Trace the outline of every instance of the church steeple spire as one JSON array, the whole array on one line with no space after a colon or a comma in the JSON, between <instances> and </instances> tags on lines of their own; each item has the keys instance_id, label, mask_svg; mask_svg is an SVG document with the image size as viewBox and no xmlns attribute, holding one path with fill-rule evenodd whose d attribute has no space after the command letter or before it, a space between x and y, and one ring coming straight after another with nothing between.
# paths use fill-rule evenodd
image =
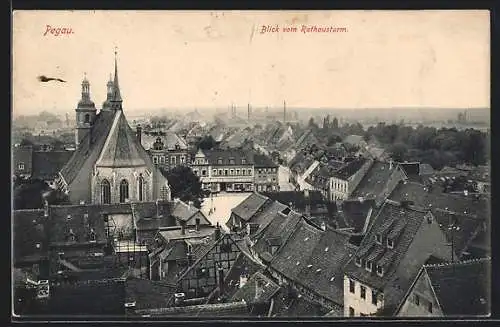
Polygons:
<instances>
[{"instance_id":1,"label":"church steeple spire","mask_svg":"<svg viewBox=\"0 0 500 327\"><path fill-rule=\"evenodd\" d=\"M117 58L117 49L115 46L115 69L113 93L111 100L112 106L113 109L117 110L121 110L122 108L122 100L119 85L118 77Z\"/></svg>"}]
</instances>

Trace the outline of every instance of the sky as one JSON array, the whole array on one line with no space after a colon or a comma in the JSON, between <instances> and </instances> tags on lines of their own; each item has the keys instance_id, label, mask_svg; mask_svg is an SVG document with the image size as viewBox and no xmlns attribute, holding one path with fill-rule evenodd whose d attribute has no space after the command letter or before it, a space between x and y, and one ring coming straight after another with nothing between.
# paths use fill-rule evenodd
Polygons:
<instances>
[{"instance_id":1,"label":"sky","mask_svg":"<svg viewBox=\"0 0 500 327\"><path fill-rule=\"evenodd\" d=\"M231 105L280 107L286 99L287 107L366 108L419 107L444 108L490 108L490 31L488 11L463 11L150 11L16 11L13 15L13 115L34 114L43 110L61 114L75 109L81 94L81 82L85 74L90 82L92 99L99 109L106 96L106 83L114 69L114 52L116 47L121 92L125 112L136 114L145 109L218 107L227 108ZM301 32L301 26L345 28L343 32ZM67 83L53 82L41 83L36 78L40 75L65 79ZM55 35L49 31L54 28L72 29L72 33ZM279 26L280 32L261 33L264 26ZM297 32L284 32L283 27L298 27Z\"/></svg>"}]
</instances>

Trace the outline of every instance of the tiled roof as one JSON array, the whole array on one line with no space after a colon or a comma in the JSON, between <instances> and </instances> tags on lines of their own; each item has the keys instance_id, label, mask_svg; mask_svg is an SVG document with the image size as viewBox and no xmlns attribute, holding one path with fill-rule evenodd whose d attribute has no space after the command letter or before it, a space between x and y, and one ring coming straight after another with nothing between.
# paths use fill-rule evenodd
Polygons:
<instances>
[{"instance_id":1,"label":"tiled roof","mask_svg":"<svg viewBox=\"0 0 500 327\"><path fill-rule=\"evenodd\" d=\"M83 140L73 155L60 172L67 184L72 182L83 166L86 161L95 150L100 154L111 128L112 124L114 120L115 112L111 111L101 111L96 117L92 131ZM87 140L90 136L90 142Z\"/></svg>"},{"instance_id":2,"label":"tiled roof","mask_svg":"<svg viewBox=\"0 0 500 327\"><path fill-rule=\"evenodd\" d=\"M192 205L187 204L182 201L178 200L174 204L173 210L171 214L176 218L182 221L187 221L197 213L201 210L197 208Z\"/></svg>"},{"instance_id":3,"label":"tiled roof","mask_svg":"<svg viewBox=\"0 0 500 327\"><path fill-rule=\"evenodd\" d=\"M97 159L96 165L102 167L116 167L114 166L125 167L146 166L153 167L151 159L143 147L138 141L134 133L130 127L122 111L117 110L107 138L98 160Z\"/></svg>"},{"instance_id":4,"label":"tiled roof","mask_svg":"<svg viewBox=\"0 0 500 327\"><path fill-rule=\"evenodd\" d=\"M125 281L126 295L126 303L135 303L135 309L138 310L145 309L164 308L168 305L175 293L175 285L171 285L158 281L134 278L130 278Z\"/></svg>"},{"instance_id":5,"label":"tiled roof","mask_svg":"<svg viewBox=\"0 0 500 327\"><path fill-rule=\"evenodd\" d=\"M181 231L181 228L168 230L159 231L159 233L164 239L168 241L184 239L190 239L203 238L208 236L212 234L215 228L214 226L200 225L199 232L194 229L190 229L186 228L184 236Z\"/></svg>"},{"instance_id":6,"label":"tiled roof","mask_svg":"<svg viewBox=\"0 0 500 327\"><path fill-rule=\"evenodd\" d=\"M206 156L208 160L211 165L230 165L232 159L235 162L232 165L253 165L253 153L249 153L242 150L234 149L227 149L225 150L204 150L203 152ZM222 160L222 163L219 163L219 159ZM245 159L245 163L243 164L243 159Z\"/></svg>"},{"instance_id":7,"label":"tiled roof","mask_svg":"<svg viewBox=\"0 0 500 327\"><path fill-rule=\"evenodd\" d=\"M47 240L49 236L46 229L46 217L44 217L44 210L15 210L13 213L13 238L14 262L21 260L30 258L35 259L48 256Z\"/></svg>"},{"instance_id":8,"label":"tiled roof","mask_svg":"<svg viewBox=\"0 0 500 327\"><path fill-rule=\"evenodd\" d=\"M153 148L153 145L159 137L163 145L163 149L168 150L176 150L176 145L178 145L180 150L187 150L187 144L185 140L177 134L168 130L164 135L156 135L145 133L141 134L141 143L144 148L147 149Z\"/></svg>"},{"instance_id":9,"label":"tiled roof","mask_svg":"<svg viewBox=\"0 0 500 327\"><path fill-rule=\"evenodd\" d=\"M281 287L260 272L256 272L249 278L246 284L242 287L238 289L231 299L232 302L237 302L243 300L247 303L263 303L267 302L277 293L280 288Z\"/></svg>"},{"instance_id":10,"label":"tiled roof","mask_svg":"<svg viewBox=\"0 0 500 327\"><path fill-rule=\"evenodd\" d=\"M342 202L342 208L338 218L340 224L339 228L353 228L353 233L361 233L367 223L368 214L371 212L370 219L373 220L375 212L374 213L375 204L374 200L347 200Z\"/></svg>"},{"instance_id":11,"label":"tiled roof","mask_svg":"<svg viewBox=\"0 0 500 327\"><path fill-rule=\"evenodd\" d=\"M252 247L255 252L259 254L259 256L263 256L267 258L266 260L269 261L272 257L267 241L269 239L280 238L283 245L286 240L292 233L295 229L295 226L298 224L302 217L302 215L293 211L291 211L286 215L280 212L276 214L269 224L263 229L259 231L255 234L253 238L255 243Z\"/></svg>"},{"instance_id":12,"label":"tiled roof","mask_svg":"<svg viewBox=\"0 0 500 327\"><path fill-rule=\"evenodd\" d=\"M274 168L280 167L278 165L273 162L271 158L265 155L255 153L254 156L254 164L256 168L262 168L260 167L271 168L269 167Z\"/></svg>"},{"instance_id":13,"label":"tiled roof","mask_svg":"<svg viewBox=\"0 0 500 327\"><path fill-rule=\"evenodd\" d=\"M324 231L310 225L303 218L295 230L282 247L271 263L271 267L287 277L308 288L320 295L336 303L343 304L343 274L342 269L349 259L353 252L353 248L348 246L349 235L334 230L328 229Z\"/></svg>"},{"instance_id":14,"label":"tiled roof","mask_svg":"<svg viewBox=\"0 0 500 327\"><path fill-rule=\"evenodd\" d=\"M40 151L42 152L35 151L33 154L33 158L32 177L42 179L53 179L57 177L59 172L69 160L73 154L73 151L46 151L48 152Z\"/></svg>"},{"instance_id":15,"label":"tiled roof","mask_svg":"<svg viewBox=\"0 0 500 327\"><path fill-rule=\"evenodd\" d=\"M442 209L436 209L432 210L433 214L447 238L449 242L454 242L455 252L460 255L462 252L466 251L469 244L477 235L483 227L484 220L462 214L449 212ZM454 226L456 227L449 227Z\"/></svg>"},{"instance_id":16,"label":"tiled roof","mask_svg":"<svg viewBox=\"0 0 500 327\"><path fill-rule=\"evenodd\" d=\"M258 225L258 230L256 231L257 233L261 230L265 228L274 218L278 212L282 212L284 210L288 208L288 206L276 201L273 202L269 204L270 205L265 206L263 210L255 215L252 219L252 223Z\"/></svg>"},{"instance_id":17,"label":"tiled roof","mask_svg":"<svg viewBox=\"0 0 500 327\"><path fill-rule=\"evenodd\" d=\"M385 301L387 306L398 304L410 285L412 280L416 275L424 262L413 262L414 265L408 265L400 269L399 268L401 262L405 257L409 247L425 219L426 212L412 207L403 207L393 203L385 201L380 211L360 245L355 257L365 260L369 257L372 259L372 272L367 271L363 266L359 267L355 264L355 260L351 260L346 266L346 274L379 290L389 287L391 291L384 292ZM392 249L387 248L385 243L387 235L392 233L394 245ZM381 265L384 270L383 277L379 276L376 272L376 265ZM382 244L376 244L376 234L382 235ZM434 241L429 238L429 242Z\"/></svg>"},{"instance_id":18,"label":"tiled roof","mask_svg":"<svg viewBox=\"0 0 500 327\"><path fill-rule=\"evenodd\" d=\"M387 185L391 176L397 168L395 165L390 170L390 165L386 163L379 162L375 162L370 168L367 173L363 178L356 188L352 194L352 197L368 197L366 198L375 197L379 196L383 192Z\"/></svg>"},{"instance_id":19,"label":"tiled roof","mask_svg":"<svg viewBox=\"0 0 500 327\"><path fill-rule=\"evenodd\" d=\"M360 168L366 163L367 159L361 158L356 158L335 172L333 173L333 177L335 177L341 179L347 179L359 171Z\"/></svg>"},{"instance_id":20,"label":"tiled roof","mask_svg":"<svg viewBox=\"0 0 500 327\"><path fill-rule=\"evenodd\" d=\"M490 314L491 310L490 288L491 272L491 258L484 259L442 264L426 265L425 268L434 292L441 308L445 316L466 316L470 315L477 316Z\"/></svg>"},{"instance_id":21,"label":"tiled roof","mask_svg":"<svg viewBox=\"0 0 500 327\"><path fill-rule=\"evenodd\" d=\"M246 303L242 302L231 302L229 303L206 304L200 305L184 306L172 307L160 309L142 310L137 312L138 314L147 315L158 317L169 317L173 316L190 318L195 317L220 317L224 316L231 317L236 317L249 316L250 314Z\"/></svg>"},{"instance_id":22,"label":"tiled roof","mask_svg":"<svg viewBox=\"0 0 500 327\"><path fill-rule=\"evenodd\" d=\"M277 192L262 192L263 195L288 206L292 202L293 207L301 210L305 210L306 204L310 204L312 208L326 204L326 201L320 191L308 191L308 199L303 191L281 191Z\"/></svg>"},{"instance_id":23,"label":"tiled roof","mask_svg":"<svg viewBox=\"0 0 500 327\"><path fill-rule=\"evenodd\" d=\"M429 193L429 187L419 183L411 182L400 182L391 194L389 198L395 201L412 201L415 206L432 209L437 208L482 218L486 218L490 216L490 202L488 198L475 199L474 196L467 196L460 194L443 193L440 188L440 186L434 186Z\"/></svg>"},{"instance_id":24,"label":"tiled roof","mask_svg":"<svg viewBox=\"0 0 500 327\"><path fill-rule=\"evenodd\" d=\"M244 142L248 139L252 138L252 134L249 131L245 130L239 130L228 137L222 142L221 146L229 148L237 148L243 145Z\"/></svg>"},{"instance_id":25,"label":"tiled roof","mask_svg":"<svg viewBox=\"0 0 500 327\"><path fill-rule=\"evenodd\" d=\"M22 162L25 166L23 172L30 173L31 173L32 169L32 157L33 149L31 146L27 147L23 147L19 146L20 147L14 147L13 150L13 162L15 166L13 168L14 171L18 171L18 164Z\"/></svg>"},{"instance_id":26,"label":"tiled roof","mask_svg":"<svg viewBox=\"0 0 500 327\"><path fill-rule=\"evenodd\" d=\"M235 207L231 210L233 214L237 215L237 216L246 221L248 221L260 210L268 203L271 201L268 198L258 193L254 192L248 196L248 197Z\"/></svg>"},{"instance_id":27,"label":"tiled roof","mask_svg":"<svg viewBox=\"0 0 500 327\"><path fill-rule=\"evenodd\" d=\"M51 243L67 243L71 230L73 233L77 243L85 242L89 242L89 237L92 229L94 230L97 242L105 242L107 238L105 234L105 224L102 215L101 207L96 205L92 206L88 205L66 205L64 206L49 206L49 212L50 218L49 225L50 233L49 237Z\"/></svg>"}]
</instances>

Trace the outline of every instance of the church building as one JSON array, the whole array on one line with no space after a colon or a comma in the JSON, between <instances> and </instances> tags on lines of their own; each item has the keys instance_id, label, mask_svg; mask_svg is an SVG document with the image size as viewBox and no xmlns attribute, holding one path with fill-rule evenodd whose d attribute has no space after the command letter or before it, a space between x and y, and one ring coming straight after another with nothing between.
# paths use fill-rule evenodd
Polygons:
<instances>
[{"instance_id":1,"label":"church building","mask_svg":"<svg viewBox=\"0 0 500 327\"><path fill-rule=\"evenodd\" d=\"M151 159L130 127L124 114L122 106L122 99L118 79L118 71L115 51L115 67L114 80L107 83L107 98L98 114L90 95L90 84L86 77L83 81L81 98L76 109L76 127L75 134L77 149L65 166L61 169L57 183L58 188L68 195L72 203L97 203L109 204L113 203L154 201L158 199L171 201L171 194L169 184L167 180L153 163Z\"/></svg>"}]
</instances>

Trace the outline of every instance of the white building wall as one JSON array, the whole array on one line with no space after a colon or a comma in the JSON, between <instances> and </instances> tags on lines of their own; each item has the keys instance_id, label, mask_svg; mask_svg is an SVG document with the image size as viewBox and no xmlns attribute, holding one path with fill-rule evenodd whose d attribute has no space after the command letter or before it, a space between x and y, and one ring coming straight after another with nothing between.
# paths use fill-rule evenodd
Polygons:
<instances>
[{"instance_id":1,"label":"white building wall","mask_svg":"<svg viewBox=\"0 0 500 327\"><path fill-rule=\"evenodd\" d=\"M350 287L349 282L350 280L347 275L344 275L344 316L349 317L349 308L354 308L354 316L369 315L375 314L377 311L383 307L383 301L379 298L377 301L377 305L372 304L372 296L373 292L372 288L355 280L353 280L355 284L355 292L353 293L350 292ZM366 289L366 294L365 299L361 298L361 286L364 286Z\"/></svg>"}]
</instances>

